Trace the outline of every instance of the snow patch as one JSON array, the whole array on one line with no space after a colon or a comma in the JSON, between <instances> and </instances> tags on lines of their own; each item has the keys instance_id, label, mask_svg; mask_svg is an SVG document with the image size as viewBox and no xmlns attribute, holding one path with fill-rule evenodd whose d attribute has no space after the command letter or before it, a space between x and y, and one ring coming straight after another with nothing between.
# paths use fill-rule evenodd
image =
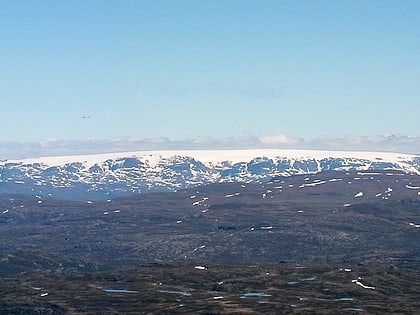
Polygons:
<instances>
[{"instance_id":1,"label":"snow patch","mask_svg":"<svg viewBox=\"0 0 420 315\"><path fill-rule=\"evenodd\" d=\"M375 287L371 286L369 286L365 285L358 280L356 279L357 280L352 280L352 283L354 283L362 287L362 288L369 289L373 289L374 291Z\"/></svg>"},{"instance_id":2,"label":"snow patch","mask_svg":"<svg viewBox=\"0 0 420 315\"><path fill-rule=\"evenodd\" d=\"M299 186L299 188L310 187L314 187L318 185L321 185L327 182L325 181L318 181L316 182L315 182L307 184L303 184Z\"/></svg>"},{"instance_id":3,"label":"snow patch","mask_svg":"<svg viewBox=\"0 0 420 315\"><path fill-rule=\"evenodd\" d=\"M200 270L207 270L208 268L204 266L196 266L193 268Z\"/></svg>"}]
</instances>

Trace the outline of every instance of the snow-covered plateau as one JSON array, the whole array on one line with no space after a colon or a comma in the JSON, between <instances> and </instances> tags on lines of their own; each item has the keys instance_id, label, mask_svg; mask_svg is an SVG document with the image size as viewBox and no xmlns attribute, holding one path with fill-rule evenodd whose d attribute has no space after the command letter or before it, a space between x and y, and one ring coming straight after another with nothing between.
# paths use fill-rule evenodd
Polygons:
<instances>
[{"instance_id":1,"label":"snow-covered plateau","mask_svg":"<svg viewBox=\"0 0 420 315\"><path fill-rule=\"evenodd\" d=\"M328 170L345 171L378 171L395 170L410 173L420 174L420 156L396 153L380 152L361 152L298 150L285 150L268 149L264 150L194 150L125 152L91 155L45 157L19 160L4 160L0 162L0 192L15 192L29 193L59 197L83 199L104 199L148 192L165 191L172 191L214 183L229 182L266 182L277 176L317 173Z\"/></svg>"}]
</instances>

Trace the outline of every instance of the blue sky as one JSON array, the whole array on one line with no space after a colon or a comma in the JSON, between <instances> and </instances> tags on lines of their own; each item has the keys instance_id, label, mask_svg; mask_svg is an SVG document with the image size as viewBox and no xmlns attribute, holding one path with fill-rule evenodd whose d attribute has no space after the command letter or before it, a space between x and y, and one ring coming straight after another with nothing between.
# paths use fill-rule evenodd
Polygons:
<instances>
[{"instance_id":1,"label":"blue sky","mask_svg":"<svg viewBox=\"0 0 420 315\"><path fill-rule=\"evenodd\" d=\"M141 138L168 137L172 139L210 137L214 138L275 135L283 134L306 139L325 136L368 135L420 135L420 1L401 0L361 1L236 1L230 0L192 1L112 1L0 0L0 104L1 114L0 141L38 141L52 139L107 139L124 137Z\"/></svg>"}]
</instances>

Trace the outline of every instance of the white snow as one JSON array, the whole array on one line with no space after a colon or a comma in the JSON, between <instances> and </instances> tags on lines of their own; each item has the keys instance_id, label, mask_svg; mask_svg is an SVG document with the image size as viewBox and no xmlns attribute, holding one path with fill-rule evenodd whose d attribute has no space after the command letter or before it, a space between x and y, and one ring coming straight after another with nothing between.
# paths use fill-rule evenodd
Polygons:
<instances>
[{"instance_id":1,"label":"white snow","mask_svg":"<svg viewBox=\"0 0 420 315\"><path fill-rule=\"evenodd\" d=\"M248 161L256 157L282 157L294 159L307 158L319 159L330 158L350 158L370 160L376 160L379 158L383 162L397 163L411 160L416 157L415 155L386 152L343 151L305 150L290 150L268 149L251 149L247 150L173 150L122 152L101 154L60 156L55 156L32 158L17 160L7 160L7 163L21 163L25 164L40 163L52 166L64 165L75 161L82 162L88 167L99 164L108 159L127 158L139 158L144 161L148 160L151 165L156 165L163 158L178 156L188 156L203 162L217 163L223 161L229 161L233 163Z\"/></svg>"},{"instance_id":2,"label":"white snow","mask_svg":"<svg viewBox=\"0 0 420 315\"><path fill-rule=\"evenodd\" d=\"M318 185L320 185L326 183L326 181L317 181L319 182L315 182L307 184L303 184L299 186L299 188L310 187L314 187Z\"/></svg>"},{"instance_id":3,"label":"white snow","mask_svg":"<svg viewBox=\"0 0 420 315\"><path fill-rule=\"evenodd\" d=\"M363 192L359 192L353 196L356 198L361 197L365 194Z\"/></svg>"},{"instance_id":4,"label":"white snow","mask_svg":"<svg viewBox=\"0 0 420 315\"><path fill-rule=\"evenodd\" d=\"M420 189L420 186L416 186L408 185L408 183L405 187L409 189L414 189L415 190Z\"/></svg>"},{"instance_id":5,"label":"white snow","mask_svg":"<svg viewBox=\"0 0 420 315\"><path fill-rule=\"evenodd\" d=\"M38 186L44 186L50 183L54 188L59 187L68 188L73 187L76 181L88 186L94 191L98 191L98 183L124 185L123 191L141 192L161 187L167 187L173 190L207 183L226 182L237 180L243 183L259 182L262 177L278 175L287 176L321 171L319 160L339 158L343 160L338 169L342 170L355 167L364 175L376 173L367 173L374 162L378 159L385 163L392 163L398 169L408 172L420 174L420 170L413 161L418 156L398 153L337 151L254 149L252 150L189 150L124 152L90 155L59 156L0 161L0 167L8 163L15 164L10 167L24 170L29 181L23 182L23 178L15 176L1 180L22 184L31 183ZM248 170L233 173L233 175L223 175L222 170L232 168L232 163L240 163L244 165L252 160L261 161L270 160L277 164L286 159L290 166L284 172L277 169L270 169L269 174L252 172ZM122 167L126 158L133 158L144 164L139 168L116 170L112 167L118 164ZM178 164L184 169L183 163L190 163L186 167L191 173L186 174L185 183L177 182L175 174L179 174ZM309 160L316 160L318 168L311 171L299 166L293 166L302 159L305 163ZM200 201L199 191L190 195L192 205L205 207L204 198ZM300 187L310 187L325 184L320 179L311 181L308 175ZM41 176L48 167L57 167L58 175L49 175ZM191 159L201 162L206 166L204 170L197 170ZM75 170L68 171L65 166L70 163L80 163ZM271 190L267 190L262 198L273 198ZM88 168L96 164L100 169L99 173ZM225 198L237 196L240 194L226 192ZM406 182L408 190L417 188L410 182ZM339 181L347 182L347 179L335 178L328 181ZM284 189L293 188L293 184L285 185ZM67 172L72 172L71 176L67 177ZM276 186L281 192L282 186ZM145 184L144 188L137 184ZM363 160L359 164L356 160Z\"/></svg>"},{"instance_id":6,"label":"white snow","mask_svg":"<svg viewBox=\"0 0 420 315\"><path fill-rule=\"evenodd\" d=\"M366 289L373 289L374 291L375 287L371 286L367 286L360 282L361 281L356 280L352 280L352 282Z\"/></svg>"},{"instance_id":7,"label":"white snow","mask_svg":"<svg viewBox=\"0 0 420 315\"><path fill-rule=\"evenodd\" d=\"M225 198L230 198L235 196L239 196L241 194L239 193L235 193L233 194L229 194L225 195Z\"/></svg>"},{"instance_id":8,"label":"white snow","mask_svg":"<svg viewBox=\"0 0 420 315\"><path fill-rule=\"evenodd\" d=\"M193 268L200 270L207 270L207 267L203 266L196 266Z\"/></svg>"},{"instance_id":9,"label":"white snow","mask_svg":"<svg viewBox=\"0 0 420 315\"><path fill-rule=\"evenodd\" d=\"M380 175L383 173L375 172L359 172L356 174L363 175Z\"/></svg>"}]
</instances>

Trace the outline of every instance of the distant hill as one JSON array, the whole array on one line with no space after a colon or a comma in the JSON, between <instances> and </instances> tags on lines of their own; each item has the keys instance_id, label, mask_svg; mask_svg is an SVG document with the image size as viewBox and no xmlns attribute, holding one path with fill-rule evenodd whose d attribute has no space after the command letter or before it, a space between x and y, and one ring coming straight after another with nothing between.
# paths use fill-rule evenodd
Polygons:
<instances>
[{"instance_id":1,"label":"distant hill","mask_svg":"<svg viewBox=\"0 0 420 315\"><path fill-rule=\"evenodd\" d=\"M219 183L167 193L152 193L104 201L68 201L39 196L0 194L0 249L8 251L32 252L42 250L50 254L67 257L64 261L78 260L109 267L127 266L162 261L196 261L229 263L234 262L301 262L365 264L380 261L409 266L419 266L420 200L420 176L393 171L380 172L362 171L345 172L327 171L322 173L279 177L265 183Z\"/></svg>"}]
</instances>

